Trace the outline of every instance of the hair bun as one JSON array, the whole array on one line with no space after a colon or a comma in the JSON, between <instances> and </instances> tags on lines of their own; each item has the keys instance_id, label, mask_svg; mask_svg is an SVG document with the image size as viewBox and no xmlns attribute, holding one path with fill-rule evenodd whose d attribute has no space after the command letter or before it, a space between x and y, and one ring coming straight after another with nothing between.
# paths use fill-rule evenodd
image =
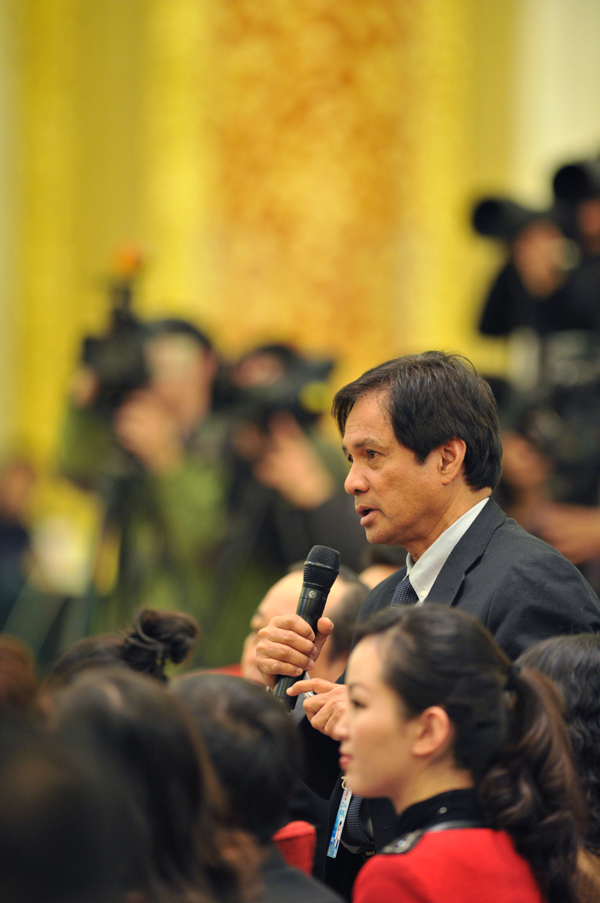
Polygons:
<instances>
[{"instance_id":1,"label":"hair bun","mask_svg":"<svg viewBox=\"0 0 600 903\"><path fill-rule=\"evenodd\" d=\"M126 660L139 670L158 676L162 675L164 666L168 660L178 665L193 651L199 632L199 625L192 617L181 612L169 612L145 608L137 614L132 628L127 634L124 641Z\"/></svg>"}]
</instances>

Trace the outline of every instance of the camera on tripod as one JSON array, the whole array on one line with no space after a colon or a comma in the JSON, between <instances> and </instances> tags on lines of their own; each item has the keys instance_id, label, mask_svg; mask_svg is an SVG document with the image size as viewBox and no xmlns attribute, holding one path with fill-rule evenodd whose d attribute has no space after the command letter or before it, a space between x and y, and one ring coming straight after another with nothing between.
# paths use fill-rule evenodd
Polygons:
<instances>
[{"instance_id":1,"label":"camera on tripod","mask_svg":"<svg viewBox=\"0 0 600 903\"><path fill-rule=\"evenodd\" d=\"M103 416L110 419L129 393L145 385L150 376L145 353L145 345L149 335L149 328L132 312L134 283L140 269L141 259L135 249L123 248L119 254L117 262L119 272L110 280L109 291L112 303L109 328L103 336L86 336L83 341L81 362L93 371L97 381L97 390L93 406Z\"/></svg>"}]
</instances>

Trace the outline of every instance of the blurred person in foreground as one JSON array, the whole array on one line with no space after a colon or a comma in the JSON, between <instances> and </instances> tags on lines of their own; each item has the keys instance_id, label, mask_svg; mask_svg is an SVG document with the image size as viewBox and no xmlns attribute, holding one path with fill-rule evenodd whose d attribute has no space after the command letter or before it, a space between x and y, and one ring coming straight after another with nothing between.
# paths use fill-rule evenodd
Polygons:
<instances>
[{"instance_id":1,"label":"blurred person in foreground","mask_svg":"<svg viewBox=\"0 0 600 903\"><path fill-rule=\"evenodd\" d=\"M261 862L261 875L264 885L261 903L334 903L340 899L336 894L302 872L287 865L272 841L273 834L285 823L294 788L301 770L300 744L294 724L281 704L255 686L234 676L218 674L197 674L184 677L174 685L174 692L191 714L201 734L228 801L229 825L248 833L257 846Z\"/></svg>"},{"instance_id":2,"label":"blurred person in foreground","mask_svg":"<svg viewBox=\"0 0 600 903\"><path fill-rule=\"evenodd\" d=\"M572 745L575 765L580 777L589 812L589 822L578 858L580 903L592 903L600 898L600 637L597 633L549 638L529 649L518 659L518 664L537 670L551 679L560 691L564 701L564 715Z\"/></svg>"},{"instance_id":3,"label":"blurred person in foreground","mask_svg":"<svg viewBox=\"0 0 600 903\"><path fill-rule=\"evenodd\" d=\"M600 629L600 602L576 568L553 548L529 534L506 517L490 496L500 476L501 456L497 410L489 385L463 357L432 351L388 361L341 389L334 398L334 411L350 467L345 490L354 497L356 510L370 542L403 546L407 551L407 566L375 587L364 602L358 622L381 610L398 605L455 606L476 616L490 631L504 652L513 659L534 642L558 634L593 631ZM303 702L307 718L300 722L307 747L314 746L313 771L322 775L326 770L333 793L331 815L335 815L341 797L336 744L329 738L349 705L346 685L302 679L287 691L292 697L311 690L316 694ZM303 619L293 615L274 619L260 633L256 665L269 685L274 685L278 674L300 677L311 668L333 626L326 617L318 621L316 637ZM370 800L366 807L356 797L351 803L357 810L347 819L338 855L327 860L331 881L348 895L353 875L367 856L390 840L394 822L388 800Z\"/></svg>"},{"instance_id":4,"label":"blurred person in foreground","mask_svg":"<svg viewBox=\"0 0 600 903\"><path fill-rule=\"evenodd\" d=\"M10 720L4 712L0 725L0 899L7 903L123 903L115 868L115 861L124 838L118 805L109 772L92 767L46 731L37 730L21 721Z\"/></svg>"},{"instance_id":5,"label":"blurred person in foreground","mask_svg":"<svg viewBox=\"0 0 600 903\"><path fill-rule=\"evenodd\" d=\"M58 736L92 762L101 762L118 783L126 833L114 866L123 899L144 903L236 903L253 899L249 882L254 880L251 850L246 864L248 883L231 863L242 866L239 844L223 825L221 795L202 744L184 708L159 682L127 669L97 669L86 673L54 695Z\"/></svg>"},{"instance_id":6,"label":"blurred person in foreground","mask_svg":"<svg viewBox=\"0 0 600 903\"><path fill-rule=\"evenodd\" d=\"M350 652L356 620L360 609L368 593L368 587L362 583L354 572L342 565L328 596L324 613L335 625L335 629L325 643L316 664L317 676L330 681L336 680L343 672ZM243 678L264 687L265 681L256 666L256 649L258 641L258 633L273 617L295 613L303 581L303 563L297 563L288 574L273 586L259 605L250 624L251 630L244 644L240 673ZM317 833L317 845L313 872L320 876L323 870L327 825L327 807L324 801L330 796L327 784L321 785L313 774L310 788L304 783L297 783L290 805L290 820L299 819L315 826ZM294 722L303 718L302 700L298 700L292 715Z\"/></svg>"},{"instance_id":7,"label":"blurred person in foreground","mask_svg":"<svg viewBox=\"0 0 600 903\"><path fill-rule=\"evenodd\" d=\"M397 818L394 841L364 866L355 883L353 903L440 903L447 900L475 903L577 903L576 860L583 811L558 695L549 680L532 669L515 667L473 615L435 605L387 611L365 626L349 661L347 677L351 705L335 731L341 741L340 760L350 790L368 797L387 797L392 801Z\"/></svg>"}]
</instances>

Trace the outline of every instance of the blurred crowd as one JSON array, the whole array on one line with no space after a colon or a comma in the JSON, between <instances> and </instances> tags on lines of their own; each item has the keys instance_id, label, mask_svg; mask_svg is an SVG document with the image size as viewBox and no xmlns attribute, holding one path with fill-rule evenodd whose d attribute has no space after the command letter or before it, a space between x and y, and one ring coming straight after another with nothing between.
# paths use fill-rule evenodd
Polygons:
<instances>
[{"instance_id":1,"label":"blurred crowd","mask_svg":"<svg viewBox=\"0 0 600 903\"><path fill-rule=\"evenodd\" d=\"M503 428L503 477L496 497L503 508L529 531L551 543L582 570L597 592L600 586L600 158L562 165L552 179L553 203L547 210L530 209L509 198L491 197L482 199L472 211L475 231L505 246L507 259L491 285L483 306L479 327L482 335L507 337L509 350L509 370L507 379L490 379L500 407Z\"/></svg>"},{"instance_id":2,"label":"blurred crowd","mask_svg":"<svg viewBox=\"0 0 600 903\"><path fill-rule=\"evenodd\" d=\"M344 898L320 880L327 841L327 800L306 785L310 778L296 719L266 690L252 658L254 622L239 671L246 677L202 670L168 678L167 663L191 660L199 626L188 614L143 609L126 631L82 639L64 652L41 684L29 650L18 639L0 636L0 899L17 903L295 903L339 903ZM388 611L364 628L349 663L350 699L395 700L397 674L409 675L422 694L455 687L446 705L455 726L452 757L474 772L479 797L487 801L487 819L499 818L503 828L489 831L490 822L458 820L455 828L475 832L470 843L492 836L492 848L477 853L486 861L499 854L504 881L508 873L516 900L591 902L597 898L600 825L600 693L600 639L594 634L558 637L533 645L513 666L473 615L436 605ZM385 781L407 788L406 763L390 755L403 741L392 734L383 708L368 732L357 726L366 704L363 700L337 729L343 752L351 736L355 755L345 767L358 791L378 796ZM368 860L355 885L354 901L401 899L393 882L393 855ZM368 589L350 572L341 573L327 611L340 623L354 621ZM256 613L257 620L290 611L302 576L295 569L269 592ZM507 741L492 727L515 696L518 706L508 736L521 739L507 758L493 756L491 772L483 750ZM418 871L404 873L408 901L415 880L422 890L440 882L435 871L413 855ZM437 796L450 807L473 805L467 788ZM439 752L418 752L418 762L432 754L431 775L447 775L447 759ZM330 653L334 674L347 667L351 628L345 646ZM404 634L416 645L413 659L393 639ZM501 839L508 830L523 860ZM476 873L474 847L462 853ZM390 883L381 882L387 859ZM548 896L539 896L538 883L549 888Z\"/></svg>"}]
</instances>

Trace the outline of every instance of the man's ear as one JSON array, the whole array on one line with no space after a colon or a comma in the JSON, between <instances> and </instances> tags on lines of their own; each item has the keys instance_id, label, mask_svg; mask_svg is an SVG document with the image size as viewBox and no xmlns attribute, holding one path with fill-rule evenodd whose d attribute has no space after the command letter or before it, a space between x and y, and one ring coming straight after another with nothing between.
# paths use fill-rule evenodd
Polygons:
<instances>
[{"instance_id":1,"label":"man's ear","mask_svg":"<svg viewBox=\"0 0 600 903\"><path fill-rule=\"evenodd\" d=\"M461 439L454 437L446 442L438 448L439 460L439 470L444 484L450 483L461 473L466 452L466 443Z\"/></svg>"},{"instance_id":2,"label":"man's ear","mask_svg":"<svg viewBox=\"0 0 600 903\"><path fill-rule=\"evenodd\" d=\"M418 758L438 758L446 754L451 748L454 737L454 731L447 712L441 706L431 706L418 715L414 720L414 739L412 747L412 754Z\"/></svg>"}]
</instances>

